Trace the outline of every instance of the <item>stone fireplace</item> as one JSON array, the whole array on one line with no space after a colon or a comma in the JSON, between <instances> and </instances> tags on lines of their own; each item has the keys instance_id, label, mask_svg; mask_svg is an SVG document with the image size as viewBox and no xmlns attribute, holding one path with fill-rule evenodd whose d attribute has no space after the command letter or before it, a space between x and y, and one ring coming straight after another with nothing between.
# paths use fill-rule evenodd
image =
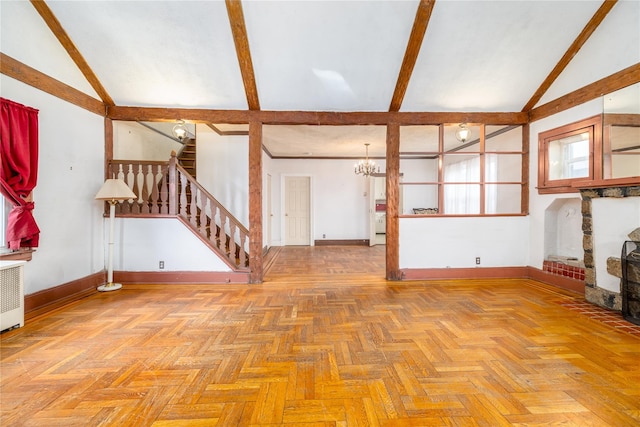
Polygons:
<instances>
[{"instance_id":1,"label":"stone fireplace","mask_svg":"<svg viewBox=\"0 0 640 427\"><path fill-rule=\"evenodd\" d=\"M612 309L621 310L620 279L607 271L607 262L612 257L620 257L621 250L625 241L629 239L628 234L640 227L640 185L625 185L610 186L599 188L580 188L582 203L582 221L585 279L585 296L586 300L595 304Z\"/></svg>"}]
</instances>

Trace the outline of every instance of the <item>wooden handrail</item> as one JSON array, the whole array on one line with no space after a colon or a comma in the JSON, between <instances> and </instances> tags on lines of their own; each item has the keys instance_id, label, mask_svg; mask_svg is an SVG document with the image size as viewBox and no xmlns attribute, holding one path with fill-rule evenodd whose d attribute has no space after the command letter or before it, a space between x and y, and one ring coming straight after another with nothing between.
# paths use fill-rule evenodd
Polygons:
<instances>
[{"instance_id":1,"label":"wooden handrail","mask_svg":"<svg viewBox=\"0 0 640 427\"><path fill-rule=\"evenodd\" d=\"M138 198L116 204L116 214L130 216L158 217L177 216L209 246L217 252L233 269L249 270L249 256L248 252L249 230L239 221L179 164L175 152L172 152L170 161L110 160L108 167L108 175L123 179Z\"/></svg>"},{"instance_id":2,"label":"wooden handrail","mask_svg":"<svg viewBox=\"0 0 640 427\"><path fill-rule=\"evenodd\" d=\"M197 187L207 198L216 203L220 211L224 212L225 216L235 222L237 227L244 233L248 235L249 232L247 228L237 219L219 202L196 180L180 165L176 163L176 169L182 173L190 182L193 186Z\"/></svg>"}]
</instances>

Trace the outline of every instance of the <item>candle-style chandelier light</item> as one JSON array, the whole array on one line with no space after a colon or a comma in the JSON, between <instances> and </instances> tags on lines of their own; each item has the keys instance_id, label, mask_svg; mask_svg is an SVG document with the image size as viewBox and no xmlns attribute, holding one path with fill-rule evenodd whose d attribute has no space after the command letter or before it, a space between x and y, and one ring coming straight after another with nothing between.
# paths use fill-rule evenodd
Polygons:
<instances>
[{"instance_id":1,"label":"candle-style chandelier light","mask_svg":"<svg viewBox=\"0 0 640 427\"><path fill-rule=\"evenodd\" d=\"M380 171L379 166L376 166L375 161L368 159L368 149L369 143L365 143L366 153L365 159L358 162L354 165L354 171L356 175L362 175L366 177L371 175Z\"/></svg>"}]
</instances>

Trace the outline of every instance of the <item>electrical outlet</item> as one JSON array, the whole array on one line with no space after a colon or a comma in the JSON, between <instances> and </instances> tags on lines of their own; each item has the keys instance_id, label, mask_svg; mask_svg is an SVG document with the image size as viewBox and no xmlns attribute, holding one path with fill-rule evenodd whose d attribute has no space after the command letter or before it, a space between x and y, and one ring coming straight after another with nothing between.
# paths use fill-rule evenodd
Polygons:
<instances>
[{"instance_id":1,"label":"electrical outlet","mask_svg":"<svg viewBox=\"0 0 640 427\"><path fill-rule=\"evenodd\" d=\"M164 261L159 261L159 269L164 269Z\"/></svg>"},{"instance_id":2,"label":"electrical outlet","mask_svg":"<svg viewBox=\"0 0 640 427\"><path fill-rule=\"evenodd\" d=\"M326 234L323 234L323 238L326 238Z\"/></svg>"},{"instance_id":3,"label":"electrical outlet","mask_svg":"<svg viewBox=\"0 0 640 427\"><path fill-rule=\"evenodd\" d=\"M480 257L476 257L475 259L475 263L476 265L480 265L481 261L481 258Z\"/></svg>"}]
</instances>

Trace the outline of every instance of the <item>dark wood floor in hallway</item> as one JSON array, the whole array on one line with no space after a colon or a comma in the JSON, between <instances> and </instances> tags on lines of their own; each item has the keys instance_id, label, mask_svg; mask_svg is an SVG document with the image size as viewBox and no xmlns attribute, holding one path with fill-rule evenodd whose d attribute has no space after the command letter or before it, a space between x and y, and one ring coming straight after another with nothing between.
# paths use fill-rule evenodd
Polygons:
<instances>
[{"instance_id":1,"label":"dark wood floor in hallway","mask_svg":"<svg viewBox=\"0 0 640 427\"><path fill-rule=\"evenodd\" d=\"M566 306L578 296L529 280L479 280L424 282L388 282L384 280L384 247L318 247L314 248L284 248L270 256L265 283L258 285L128 285L116 292L96 294L28 322L25 327L2 334L0 344L0 426L352 426L639 426L640 418L640 338L594 320Z\"/></svg>"}]
</instances>

